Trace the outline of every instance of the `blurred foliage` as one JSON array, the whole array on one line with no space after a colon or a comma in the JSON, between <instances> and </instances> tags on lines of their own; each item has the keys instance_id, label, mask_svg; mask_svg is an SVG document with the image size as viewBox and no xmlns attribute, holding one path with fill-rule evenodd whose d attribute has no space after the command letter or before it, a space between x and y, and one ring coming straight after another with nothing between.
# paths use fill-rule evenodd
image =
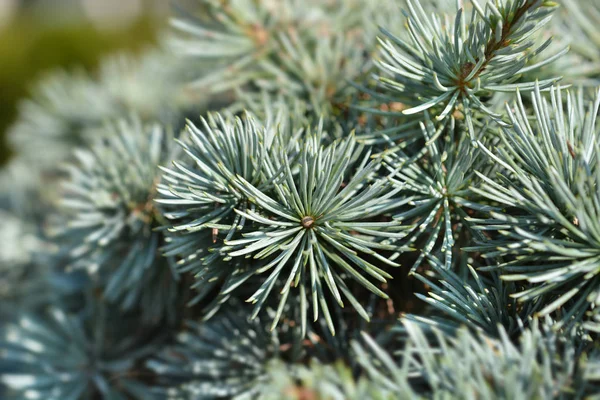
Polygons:
<instances>
[{"instance_id":1,"label":"blurred foliage","mask_svg":"<svg viewBox=\"0 0 600 400\"><path fill-rule=\"evenodd\" d=\"M43 24L36 18L26 15L22 15L15 18L8 24L0 29L0 112L0 165L10 157L10 150L4 140L4 134L15 117L18 101L27 95L30 88L45 71L55 68L66 68L81 67L92 71L102 56L107 53L125 49L137 51L155 42L158 25L156 18L142 17L123 30L100 31L85 21L74 21L68 24L52 25Z\"/></svg>"}]
</instances>

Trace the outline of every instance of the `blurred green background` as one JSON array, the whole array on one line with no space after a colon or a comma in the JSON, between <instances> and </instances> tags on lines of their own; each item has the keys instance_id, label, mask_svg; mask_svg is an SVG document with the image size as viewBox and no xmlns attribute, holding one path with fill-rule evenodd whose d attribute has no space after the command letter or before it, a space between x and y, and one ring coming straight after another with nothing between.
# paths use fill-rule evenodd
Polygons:
<instances>
[{"instance_id":1,"label":"blurred green background","mask_svg":"<svg viewBox=\"0 0 600 400\"><path fill-rule=\"evenodd\" d=\"M37 5L32 6L35 2L22 1L0 25L0 164L4 163L11 155L4 139L6 131L15 118L19 100L28 95L30 89L43 74L53 69L82 67L92 72L103 55L120 50L138 51L150 45L156 41L157 32L165 23L164 15L147 6L148 0L135 0L141 10L124 24L108 29L99 27L98 23L75 8L74 0L67 1L53 0L51 12ZM121 0L126 3L133 0ZM100 2L106 0L90 0Z\"/></svg>"}]
</instances>

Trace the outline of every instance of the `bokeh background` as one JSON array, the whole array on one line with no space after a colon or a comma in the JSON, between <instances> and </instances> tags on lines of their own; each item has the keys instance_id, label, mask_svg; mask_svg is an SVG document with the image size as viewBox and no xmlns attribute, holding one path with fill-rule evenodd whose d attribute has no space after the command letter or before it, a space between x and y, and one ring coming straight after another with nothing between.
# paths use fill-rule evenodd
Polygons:
<instances>
[{"instance_id":1,"label":"bokeh background","mask_svg":"<svg viewBox=\"0 0 600 400\"><path fill-rule=\"evenodd\" d=\"M138 52L156 43L157 33L166 22L171 5L170 0L0 0L0 166L10 158L10 151L5 139L7 129L15 119L19 100L27 96L37 81L47 74L58 69L71 70L78 67L93 72L102 56L123 50Z\"/></svg>"}]
</instances>

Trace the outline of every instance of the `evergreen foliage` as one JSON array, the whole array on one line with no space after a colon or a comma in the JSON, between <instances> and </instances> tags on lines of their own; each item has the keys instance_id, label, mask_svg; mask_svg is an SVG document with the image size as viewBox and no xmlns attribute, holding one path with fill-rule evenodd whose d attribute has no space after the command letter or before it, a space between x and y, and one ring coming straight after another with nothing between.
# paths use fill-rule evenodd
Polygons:
<instances>
[{"instance_id":1,"label":"evergreen foliage","mask_svg":"<svg viewBox=\"0 0 600 400\"><path fill-rule=\"evenodd\" d=\"M120 315L102 303L91 302L78 312L71 312L58 308L51 308L39 314L23 315L14 323L3 327L1 337L2 349L0 369L9 371L2 375L2 382L9 388L8 399L68 399L91 398L99 395L103 398L116 399L148 399L151 392L136 378L144 373L137 364L141 359L154 352L164 335L159 332L155 337L138 325L136 335L124 333L131 329L130 318Z\"/></svg>"},{"instance_id":2,"label":"evergreen foliage","mask_svg":"<svg viewBox=\"0 0 600 400\"><path fill-rule=\"evenodd\" d=\"M4 210L0 210L0 217L3 221L0 231L0 239L2 246L0 253L0 318L4 319L19 314L21 309L27 310L44 304L48 301L49 293L46 281L49 275L40 264L38 251L48 248L49 244L42 241L38 234L36 226L26 217Z\"/></svg>"},{"instance_id":3,"label":"evergreen foliage","mask_svg":"<svg viewBox=\"0 0 600 400\"><path fill-rule=\"evenodd\" d=\"M188 321L188 329L177 336L175 344L169 347L155 358L149 361L148 366L158 374L167 386L164 390L163 398L181 399L210 398L254 398L260 390L260 386L268 379L268 365L273 360L279 359L281 346L287 342L281 337L283 332L269 331L267 322L258 317L250 322L242 311L225 310L205 324Z\"/></svg>"},{"instance_id":4,"label":"evergreen foliage","mask_svg":"<svg viewBox=\"0 0 600 400\"><path fill-rule=\"evenodd\" d=\"M370 51L374 41L373 29L377 25L368 20L376 10L373 3L367 0L333 1L308 0L260 1L243 0L221 3L208 0L201 0L188 8L182 7L182 17L173 20L174 33L169 41L174 51L193 59L201 60L216 66L211 72L200 74L191 86L196 89L217 92L233 89L250 90L257 87L270 92L279 92L303 98L317 115L329 112L335 103L344 101L350 87L349 81L365 73L366 53Z\"/></svg>"},{"instance_id":5,"label":"evergreen foliage","mask_svg":"<svg viewBox=\"0 0 600 400\"><path fill-rule=\"evenodd\" d=\"M530 285L512 294L523 301L545 297L545 306L539 313L543 315L558 311L563 323L571 324L582 320L586 312L596 308L600 298L597 254L600 249L597 239L599 180L596 154L598 147L595 119L600 105L600 96L588 104L583 100L583 92L576 96L567 92L566 106L564 107L561 92L553 89L549 103L537 89L532 100L535 113L534 125L530 123L522 100L519 96L513 110L506 110L512 122L511 128L503 129L501 136L504 146L490 157L505 167L506 172L498 176L496 182L484 176L481 191L486 197L504 207L504 212L492 212L489 218L476 221L486 231L496 230L501 234L472 249L480 251L487 257L501 257L502 262L488 268L501 268L505 280L526 280Z\"/></svg>"},{"instance_id":6,"label":"evergreen foliage","mask_svg":"<svg viewBox=\"0 0 600 400\"><path fill-rule=\"evenodd\" d=\"M528 329L522 331L516 343L509 338L503 328L499 328L499 338L491 338L481 333L474 333L463 327L457 330L454 336L450 337L433 327L433 334L428 337L426 328L415 322L403 321L409 340L400 353L401 361L396 361L366 335L366 351L355 343L355 347L361 355L360 359L367 373L380 388L386 388L392 394L390 398L483 398L508 399L580 398L596 391L594 385L586 381L589 360L577 361L580 350L576 336L556 334L548 325L535 323Z\"/></svg>"},{"instance_id":7,"label":"evergreen foliage","mask_svg":"<svg viewBox=\"0 0 600 400\"><path fill-rule=\"evenodd\" d=\"M382 29L383 35L388 39L380 39L382 60L377 63L382 75L379 79L388 95L407 107L401 113L408 116L437 106L436 120L442 120L461 106L473 141L475 137L473 119L473 110L497 116L480 98L495 92L511 92L517 89L532 90L534 82L515 82L521 74L539 67L560 56L564 51L535 64L527 62L533 57L543 51L551 39L536 47L531 37L548 22L554 3L541 0L486 2L483 9L476 0L472 2L472 10L468 13L459 8L452 25L449 21L444 24L438 16L429 17L418 2L407 0L408 7L407 25L412 42L408 42ZM538 82L545 88L555 82L556 78Z\"/></svg>"},{"instance_id":8,"label":"evergreen foliage","mask_svg":"<svg viewBox=\"0 0 600 400\"><path fill-rule=\"evenodd\" d=\"M9 133L15 156L0 172L0 395L9 399L463 399L575 399L600 397L600 146L598 70L600 1L542 0L397 1L387 0L179 0L161 46L139 56L119 55L106 60L96 73L58 72L39 82Z\"/></svg>"},{"instance_id":9,"label":"evergreen foliage","mask_svg":"<svg viewBox=\"0 0 600 400\"><path fill-rule=\"evenodd\" d=\"M60 261L67 270L85 268L95 284L103 287L106 299L112 302L119 302L124 309L138 308L151 319L172 313L176 297L176 274L171 271L170 260L160 256L159 249L163 242L163 234L155 229L161 225L161 216L154 201L159 175L158 166L173 157L173 136L158 125L143 126L139 118L131 121L122 120L113 128L107 127L106 139L98 142L88 149L74 152L77 163L66 167L70 179L63 183L64 191L55 234L61 247Z\"/></svg>"},{"instance_id":10,"label":"evergreen foliage","mask_svg":"<svg viewBox=\"0 0 600 400\"><path fill-rule=\"evenodd\" d=\"M395 250L389 242L372 240L377 237L402 238L401 227L388 222L378 222L374 219L394 206L393 196L395 192L382 180L368 184L379 167L377 162L367 163L368 156L357 160L356 145L353 136L342 142L321 148L319 134L313 136L307 133L306 139L300 143L299 165L291 165L285 157L282 165L277 167L276 173L267 176L268 181L282 181L274 184L273 198L239 176L236 182L242 191L257 207L257 211L249 210L241 215L262 227L240 239L226 242L226 246L234 248L228 255L234 257L254 254L254 259L267 260L256 272L273 270L250 300L260 306L275 285L280 273L290 260L292 267L281 290L282 297L279 307L282 311L291 286L300 286L300 300L302 327L306 325L307 302L305 285L310 287L314 320L318 318L319 303L331 330L335 331L324 299L323 280L337 302L343 307L340 291L364 318L368 319L366 312L347 287L335 266L352 277L374 293L387 298L381 290L367 280L359 270L382 282L391 276L365 259L361 254L370 255L388 265L397 266L374 250ZM360 165L354 166L355 174L344 181L356 161ZM277 173L283 169L283 178ZM360 237L350 233L361 233ZM297 175L291 172L298 169Z\"/></svg>"}]
</instances>

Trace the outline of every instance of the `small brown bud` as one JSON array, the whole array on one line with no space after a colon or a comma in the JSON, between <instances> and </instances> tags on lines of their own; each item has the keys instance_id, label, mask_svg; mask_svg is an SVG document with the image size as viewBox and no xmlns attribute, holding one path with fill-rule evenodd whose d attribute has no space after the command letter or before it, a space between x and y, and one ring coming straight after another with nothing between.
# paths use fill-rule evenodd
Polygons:
<instances>
[{"instance_id":1,"label":"small brown bud","mask_svg":"<svg viewBox=\"0 0 600 400\"><path fill-rule=\"evenodd\" d=\"M302 218L301 222L302 226L306 229L311 229L314 223L314 218L310 216L306 216Z\"/></svg>"}]
</instances>

